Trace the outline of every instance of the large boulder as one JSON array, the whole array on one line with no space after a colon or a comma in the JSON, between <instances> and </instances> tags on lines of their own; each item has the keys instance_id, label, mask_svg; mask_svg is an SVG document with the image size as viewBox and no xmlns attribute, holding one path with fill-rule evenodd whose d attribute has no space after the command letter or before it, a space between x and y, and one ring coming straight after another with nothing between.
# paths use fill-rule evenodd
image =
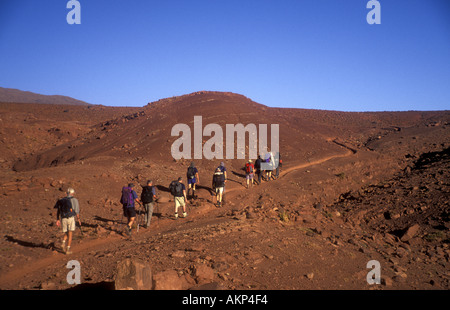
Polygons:
<instances>
[{"instance_id":1,"label":"large boulder","mask_svg":"<svg viewBox=\"0 0 450 310\"><path fill-rule=\"evenodd\" d=\"M115 277L115 290L152 290L153 287L152 274L151 268L149 264L140 260L128 258L118 263L116 276Z\"/></svg>"},{"instance_id":2,"label":"large boulder","mask_svg":"<svg viewBox=\"0 0 450 310\"><path fill-rule=\"evenodd\" d=\"M418 232L420 228L420 225L416 224L407 229L406 231L402 236L400 240L404 242L408 241L414 237Z\"/></svg>"},{"instance_id":3,"label":"large boulder","mask_svg":"<svg viewBox=\"0 0 450 310\"><path fill-rule=\"evenodd\" d=\"M184 289L184 282L179 276L176 270L168 270L167 271L163 271L158 273L154 275L153 280L154 286L154 290L180 290Z\"/></svg>"}]
</instances>

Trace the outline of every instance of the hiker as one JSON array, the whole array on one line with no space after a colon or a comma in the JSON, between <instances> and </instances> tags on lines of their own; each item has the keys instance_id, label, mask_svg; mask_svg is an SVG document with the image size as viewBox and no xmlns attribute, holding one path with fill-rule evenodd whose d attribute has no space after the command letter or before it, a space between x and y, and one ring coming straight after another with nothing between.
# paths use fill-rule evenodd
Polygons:
<instances>
[{"instance_id":1,"label":"hiker","mask_svg":"<svg viewBox=\"0 0 450 310\"><path fill-rule=\"evenodd\" d=\"M147 185L142 187L141 200L145 210L144 223L144 227L146 228L150 227L150 225L153 213L154 206L154 202L156 199L156 191L154 186L153 185L151 180L147 180Z\"/></svg>"},{"instance_id":2,"label":"hiker","mask_svg":"<svg viewBox=\"0 0 450 310\"><path fill-rule=\"evenodd\" d=\"M222 197L221 202L225 202L225 187L227 180L227 171L224 162L221 162L219 166L218 167L223 174L224 176L224 184L222 193Z\"/></svg>"},{"instance_id":3,"label":"hiker","mask_svg":"<svg viewBox=\"0 0 450 310\"><path fill-rule=\"evenodd\" d=\"M134 184L130 183L127 187L123 187L122 189L122 193L121 202L123 206L123 214L127 217L128 221L126 226L128 235L131 236L132 226L134 223L136 217L135 202L139 202L139 200L138 196L134 190Z\"/></svg>"},{"instance_id":4,"label":"hiker","mask_svg":"<svg viewBox=\"0 0 450 310\"><path fill-rule=\"evenodd\" d=\"M199 181L198 169L195 166L194 162L191 162L191 163L187 170L188 190L187 195L189 196L190 189L192 189L192 198L197 198L197 196L195 196L196 186L197 183L201 183Z\"/></svg>"},{"instance_id":5,"label":"hiker","mask_svg":"<svg viewBox=\"0 0 450 310\"><path fill-rule=\"evenodd\" d=\"M275 157L276 168L275 173L275 178L278 178L279 176L280 171L282 164L281 154L278 151L277 154Z\"/></svg>"},{"instance_id":6,"label":"hiker","mask_svg":"<svg viewBox=\"0 0 450 310\"><path fill-rule=\"evenodd\" d=\"M249 188L249 182L253 187L254 171L255 169L251 159L246 163L245 167L246 177L247 188ZM251 184L250 182L251 179Z\"/></svg>"},{"instance_id":7,"label":"hiker","mask_svg":"<svg viewBox=\"0 0 450 310\"><path fill-rule=\"evenodd\" d=\"M261 178L262 174L261 169L261 161L262 163L261 155L258 155L258 157L255 162L254 166L255 168L255 172L258 178L257 184L260 185L261 183Z\"/></svg>"},{"instance_id":8,"label":"hiker","mask_svg":"<svg viewBox=\"0 0 450 310\"><path fill-rule=\"evenodd\" d=\"M183 208L183 217L187 217L186 208L187 200L186 193L186 189L181 177L179 177L177 181L172 181L170 185L169 184L169 189L171 193L174 197L175 205L175 219L178 219L178 208L181 207Z\"/></svg>"},{"instance_id":9,"label":"hiker","mask_svg":"<svg viewBox=\"0 0 450 310\"><path fill-rule=\"evenodd\" d=\"M216 194L216 205L217 207L221 207L222 203L223 192L225 185L225 176L224 172L221 171L220 167L218 167L215 172L213 176L212 185L212 187Z\"/></svg>"},{"instance_id":10,"label":"hiker","mask_svg":"<svg viewBox=\"0 0 450 310\"><path fill-rule=\"evenodd\" d=\"M59 228L61 225L64 235L62 243L62 249L65 254L73 254L70 250L71 246L73 233L75 230L76 225L75 220L75 216L81 227L81 223L79 215L80 211L79 204L78 200L72 196L76 193L73 188L68 188L66 192L67 196L63 198L58 200L54 207L57 209L57 220L56 224Z\"/></svg>"},{"instance_id":11,"label":"hiker","mask_svg":"<svg viewBox=\"0 0 450 310\"><path fill-rule=\"evenodd\" d=\"M272 152L268 151L265 156L265 163L266 169L265 169L267 181L270 181L272 176L272 172L274 165L274 160Z\"/></svg>"}]
</instances>

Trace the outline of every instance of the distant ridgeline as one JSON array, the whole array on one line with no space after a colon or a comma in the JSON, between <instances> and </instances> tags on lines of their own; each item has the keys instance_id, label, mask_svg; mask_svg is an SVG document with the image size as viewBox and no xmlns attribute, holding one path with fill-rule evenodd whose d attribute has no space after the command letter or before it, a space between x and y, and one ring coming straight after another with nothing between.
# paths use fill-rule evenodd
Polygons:
<instances>
[{"instance_id":1,"label":"distant ridgeline","mask_svg":"<svg viewBox=\"0 0 450 310\"><path fill-rule=\"evenodd\" d=\"M0 102L9 103L29 103L52 104L75 105L91 105L89 103L69 97L65 96L57 95L44 95L31 92L27 91L22 91L17 89L5 88L0 87Z\"/></svg>"}]
</instances>

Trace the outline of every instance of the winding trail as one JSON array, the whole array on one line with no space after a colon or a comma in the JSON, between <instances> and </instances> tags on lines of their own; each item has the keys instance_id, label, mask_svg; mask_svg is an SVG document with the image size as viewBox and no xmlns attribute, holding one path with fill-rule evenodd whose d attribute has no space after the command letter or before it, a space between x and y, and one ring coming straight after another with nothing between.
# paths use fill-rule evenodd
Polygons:
<instances>
[{"instance_id":1,"label":"winding trail","mask_svg":"<svg viewBox=\"0 0 450 310\"><path fill-rule=\"evenodd\" d=\"M337 158L342 158L350 156L356 154L357 150L341 142L339 142L335 139L328 138L327 140L333 142L341 147L346 149L346 152L342 154L328 156L323 158L305 163L300 164L284 169L280 173L279 178L284 177L292 172L312 166L318 165ZM227 193L235 191L242 188L241 187L246 187L241 184L243 186L239 187L235 187L227 188ZM233 180L234 182L238 181Z\"/></svg>"}]
</instances>

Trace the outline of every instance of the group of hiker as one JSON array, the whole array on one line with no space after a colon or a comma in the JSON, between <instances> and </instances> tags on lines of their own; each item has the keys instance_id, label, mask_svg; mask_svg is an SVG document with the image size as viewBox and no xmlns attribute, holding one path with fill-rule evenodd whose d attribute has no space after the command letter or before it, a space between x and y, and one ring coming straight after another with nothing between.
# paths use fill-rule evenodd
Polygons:
<instances>
[{"instance_id":1,"label":"group of hiker","mask_svg":"<svg viewBox=\"0 0 450 310\"><path fill-rule=\"evenodd\" d=\"M269 182L272 178L275 179L279 177L280 169L282 165L281 154L278 152L275 157L270 151L264 157L264 159L259 155L254 164L251 159L245 164L246 182L246 187L248 188L252 187L255 183L260 185L263 179ZM275 173L272 171L275 170ZM254 179L257 178L257 181Z\"/></svg>"},{"instance_id":2,"label":"group of hiker","mask_svg":"<svg viewBox=\"0 0 450 310\"><path fill-rule=\"evenodd\" d=\"M129 236L131 236L132 228L136 220L137 213L136 208L136 203L142 205L145 211L143 227L149 228L153 214L154 204L157 198L155 186L153 184L152 180L148 180L142 188L141 196L139 197L135 190L135 185L130 183L122 188L122 193L120 201L123 207L123 216L127 218L126 231ZM67 196L58 200L54 207L57 211L57 226L62 228L64 235L62 245L63 251L67 254L71 254L71 245L73 232L75 229L77 220L81 228L79 201L74 197L75 191L72 187L66 191ZM260 155L254 162L250 160L245 164L246 180L247 189L255 184L261 184L262 179L269 181L278 177L282 163L280 153L274 156L269 152L263 159ZM182 207L182 214L183 218L187 217L186 206L188 202L188 197L195 199L197 198L196 192L197 186L200 182L198 170L193 162L188 167L186 176L188 186L187 190L182 177L171 182L168 189L174 198L174 203L175 211L174 218L179 219L178 211ZM212 179L212 188L216 198L216 206L221 207L224 201L225 187L228 178L225 163L221 162L220 164L214 171ZM275 174L272 173L275 166Z\"/></svg>"},{"instance_id":3,"label":"group of hiker","mask_svg":"<svg viewBox=\"0 0 450 310\"><path fill-rule=\"evenodd\" d=\"M128 186L122 188L122 193L120 201L123 206L123 214L128 220L126 227L127 233L131 235L132 228L134 223L136 219L137 212L135 206L136 203L142 204L145 211L144 216L144 227L146 228L150 226L151 220L153 215L154 203L156 200L156 190L153 184L152 180L148 180L145 186L142 187L142 191L140 200L134 188L135 187L133 183L129 183Z\"/></svg>"}]
</instances>

